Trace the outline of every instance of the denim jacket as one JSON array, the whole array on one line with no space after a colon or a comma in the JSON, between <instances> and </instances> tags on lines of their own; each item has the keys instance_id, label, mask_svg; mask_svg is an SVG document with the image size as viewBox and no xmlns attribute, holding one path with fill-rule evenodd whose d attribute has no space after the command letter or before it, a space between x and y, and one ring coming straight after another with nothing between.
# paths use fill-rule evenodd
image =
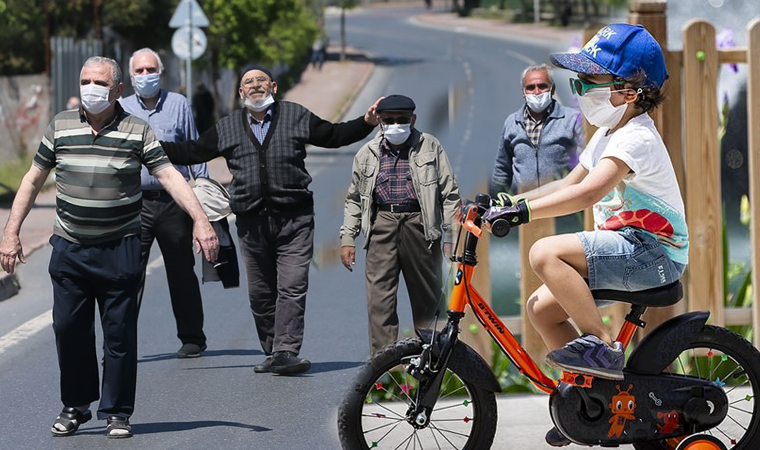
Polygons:
<instances>
[{"instance_id":1,"label":"denim jacket","mask_svg":"<svg viewBox=\"0 0 760 450\"><path fill-rule=\"evenodd\" d=\"M447 156L439 141L433 136L413 129L410 137L411 147L409 153L410 170L413 184L421 209L421 217L427 242L432 242L443 236L445 242L453 242L454 216L461 203L457 182ZM375 137L358 151L353 161L352 180L348 190L344 208L344 222L340 232L342 246L355 246L355 239L361 231L365 235L365 249L370 237L372 216L375 208L374 201L374 190L380 166L380 144L382 140L382 133L378 132Z\"/></svg>"}]
</instances>

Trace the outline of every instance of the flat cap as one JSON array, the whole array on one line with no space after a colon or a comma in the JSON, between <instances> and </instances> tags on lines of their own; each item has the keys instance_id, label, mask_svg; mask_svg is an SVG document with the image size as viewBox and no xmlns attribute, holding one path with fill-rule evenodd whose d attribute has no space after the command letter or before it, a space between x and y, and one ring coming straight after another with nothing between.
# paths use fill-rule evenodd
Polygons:
<instances>
[{"instance_id":1,"label":"flat cap","mask_svg":"<svg viewBox=\"0 0 760 450\"><path fill-rule=\"evenodd\" d=\"M377 112L388 111L406 111L411 112L415 110L416 106L412 99L406 96L398 94L393 94L386 97L378 103L376 110Z\"/></svg>"}]
</instances>

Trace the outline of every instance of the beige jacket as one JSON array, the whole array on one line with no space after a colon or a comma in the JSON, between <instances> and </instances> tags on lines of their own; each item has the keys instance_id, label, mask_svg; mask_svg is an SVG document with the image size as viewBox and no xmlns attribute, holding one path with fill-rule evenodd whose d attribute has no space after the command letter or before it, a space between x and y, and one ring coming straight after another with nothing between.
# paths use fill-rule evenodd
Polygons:
<instances>
[{"instance_id":1,"label":"beige jacket","mask_svg":"<svg viewBox=\"0 0 760 450\"><path fill-rule=\"evenodd\" d=\"M415 191L420 204L426 240L430 242L442 237L445 231L444 242L452 242L455 228L454 217L461 204L457 182L447 156L439 141L433 136L413 129L410 137L412 144L409 154L410 170ZM380 145L383 133L378 132L373 140L364 145L357 153L353 161L352 180L348 190L344 208L344 222L340 232L342 246L355 246L355 239L361 231L365 237L364 249L368 245L371 229L371 221L374 210L374 190L380 166Z\"/></svg>"}]
</instances>

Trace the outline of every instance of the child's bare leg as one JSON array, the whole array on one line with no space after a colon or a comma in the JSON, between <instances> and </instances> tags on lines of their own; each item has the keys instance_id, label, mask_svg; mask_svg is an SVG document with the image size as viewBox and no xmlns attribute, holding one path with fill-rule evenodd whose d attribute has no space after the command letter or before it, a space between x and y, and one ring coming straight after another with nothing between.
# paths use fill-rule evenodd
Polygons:
<instances>
[{"instance_id":1,"label":"child's bare leg","mask_svg":"<svg viewBox=\"0 0 760 450\"><path fill-rule=\"evenodd\" d=\"M568 342L578 337L578 333L574 326L568 321L568 315L546 286L542 284L529 298L526 304L527 312L530 320L533 325L540 334L547 347L550 351L561 347Z\"/></svg>"},{"instance_id":2,"label":"child's bare leg","mask_svg":"<svg viewBox=\"0 0 760 450\"><path fill-rule=\"evenodd\" d=\"M541 239L534 244L530 251L530 262L532 268L567 314L571 318L582 333L593 334L606 343L611 344L612 340L606 330L589 288L584 279L589 274L583 246L579 238L574 234L564 234Z\"/></svg>"}]
</instances>

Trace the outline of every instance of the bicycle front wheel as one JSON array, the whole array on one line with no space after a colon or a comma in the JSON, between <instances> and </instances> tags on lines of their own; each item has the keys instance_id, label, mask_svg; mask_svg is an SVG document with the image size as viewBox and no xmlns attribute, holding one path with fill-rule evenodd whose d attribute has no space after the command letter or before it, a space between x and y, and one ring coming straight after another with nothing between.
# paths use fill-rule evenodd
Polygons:
<instances>
[{"instance_id":1,"label":"bicycle front wheel","mask_svg":"<svg viewBox=\"0 0 760 450\"><path fill-rule=\"evenodd\" d=\"M430 415L429 422L423 426L416 425L408 412L413 408L419 381L406 372L411 360L422 353L422 341L417 338L410 338L390 345L376 353L368 364L362 368L350 392L339 409L338 419L340 440L344 450L365 450L377 448L397 448L467 450L481 450L490 448L495 434L497 418L495 395L468 382L458 373L450 368L446 369L436 405Z\"/></svg>"},{"instance_id":2,"label":"bicycle front wheel","mask_svg":"<svg viewBox=\"0 0 760 450\"><path fill-rule=\"evenodd\" d=\"M760 449L760 405L758 401L760 392L760 353L746 340L737 334L723 328L706 325L690 346L681 353L662 373L704 379L720 384L727 395L729 408L726 418L719 425L703 433L711 435L721 441L727 449L738 450L753 450ZM638 450L671 450L676 448L680 442L689 436L683 436L679 438L651 442L635 443L634 448Z\"/></svg>"}]
</instances>

